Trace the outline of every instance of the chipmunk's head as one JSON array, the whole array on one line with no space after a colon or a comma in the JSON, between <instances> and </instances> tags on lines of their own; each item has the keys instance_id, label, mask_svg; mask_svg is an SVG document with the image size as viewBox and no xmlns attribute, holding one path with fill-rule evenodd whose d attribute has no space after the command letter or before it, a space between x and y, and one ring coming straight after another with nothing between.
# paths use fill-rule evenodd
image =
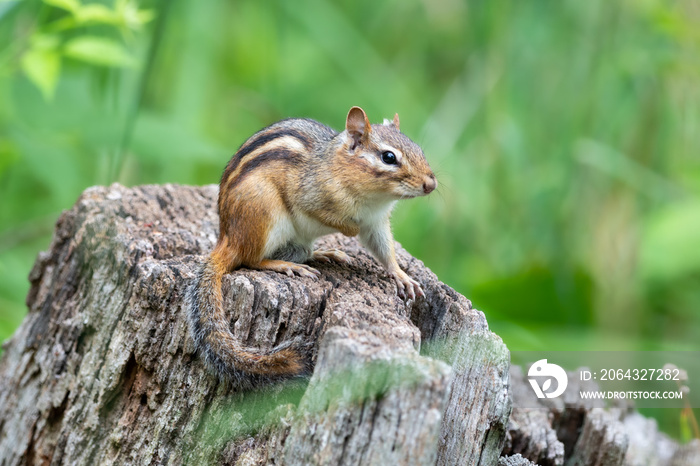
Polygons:
<instances>
[{"instance_id":1,"label":"chipmunk's head","mask_svg":"<svg viewBox=\"0 0 700 466\"><path fill-rule=\"evenodd\" d=\"M383 124L371 125L364 111L358 107L351 107L347 117L344 135L345 140L343 149L352 159L353 166L357 168L365 175L362 184L366 186L373 192L398 199L427 195L437 187L437 181L420 147L400 132L398 113L394 116L393 121L385 120Z\"/></svg>"}]
</instances>

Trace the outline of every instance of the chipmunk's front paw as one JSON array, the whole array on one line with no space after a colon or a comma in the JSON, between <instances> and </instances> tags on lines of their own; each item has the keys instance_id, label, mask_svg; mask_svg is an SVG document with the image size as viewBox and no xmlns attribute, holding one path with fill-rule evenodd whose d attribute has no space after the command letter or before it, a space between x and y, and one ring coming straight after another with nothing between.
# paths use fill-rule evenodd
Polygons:
<instances>
[{"instance_id":1,"label":"chipmunk's front paw","mask_svg":"<svg viewBox=\"0 0 700 466\"><path fill-rule=\"evenodd\" d=\"M399 269L399 270L390 273L391 276L397 284L398 296L405 300L409 299L413 300L418 296L425 296L425 295L419 283L406 274L406 273Z\"/></svg>"},{"instance_id":2,"label":"chipmunk's front paw","mask_svg":"<svg viewBox=\"0 0 700 466\"><path fill-rule=\"evenodd\" d=\"M328 262L334 261L342 264L346 264L350 262L349 256L344 252L337 249L331 249L329 250L317 250L312 253L312 259L317 261Z\"/></svg>"}]
</instances>

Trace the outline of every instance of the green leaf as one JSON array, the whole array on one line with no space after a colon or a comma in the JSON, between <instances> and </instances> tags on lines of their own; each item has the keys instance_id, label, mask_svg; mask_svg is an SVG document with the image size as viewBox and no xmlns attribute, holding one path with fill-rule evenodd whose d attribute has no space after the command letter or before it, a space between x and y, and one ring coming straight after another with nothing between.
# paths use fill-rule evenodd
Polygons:
<instances>
[{"instance_id":1,"label":"green leaf","mask_svg":"<svg viewBox=\"0 0 700 466\"><path fill-rule=\"evenodd\" d=\"M32 48L41 49L56 49L61 41L57 35L51 34L34 33L30 38L30 43Z\"/></svg>"},{"instance_id":2,"label":"green leaf","mask_svg":"<svg viewBox=\"0 0 700 466\"><path fill-rule=\"evenodd\" d=\"M150 10L138 10L136 14L136 18L135 23L141 25L145 24L151 21L155 16L155 12L156 11L148 9Z\"/></svg>"},{"instance_id":3,"label":"green leaf","mask_svg":"<svg viewBox=\"0 0 700 466\"><path fill-rule=\"evenodd\" d=\"M39 47L34 46L24 54L21 60L21 66L24 72L27 76L41 91L45 99L49 100L53 97L59 76L61 60L59 54L56 49Z\"/></svg>"},{"instance_id":4,"label":"green leaf","mask_svg":"<svg viewBox=\"0 0 700 466\"><path fill-rule=\"evenodd\" d=\"M90 4L79 7L81 8L74 14L80 23L88 23L90 22L95 23L114 24L118 24L121 20L120 16L115 12L103 5L97 4Z\"/></svg>"},{"instance_id":5,"label":"green leaf","mask_svg":"<svg viewBox=\"0 0 700 466\"><path fill-rule=\"evenodd\" d=\"M152 20L155 15L154 10L139 10L137 2L130 0L117 0L114 8L116 14L120 16L123 25L133 30L138 29L148 22Z\"/></svg>"},{"instance_id":6,"label":"green leaf","mask_svg":"<svg viewBox=\"0 0 700 466\"><path fill-rule=\"evenodd\" d=\"M135 61L126 50L123 45L111 39L95 36L82 36L71 40L65 44L64 54L69 57L95 65L104 66L131 66L135 64Z\"/></svg>"},{"instance_id":7,"label":"green leaf","mask_svg":"<svg viewBox=\"0 0 700 466\"><path fill-rule=\"evenodd\" d=\"M81 6L79 0L42 0L47 4L59 8L66 10L74 14Z\"/></svg>"}]
</instances>

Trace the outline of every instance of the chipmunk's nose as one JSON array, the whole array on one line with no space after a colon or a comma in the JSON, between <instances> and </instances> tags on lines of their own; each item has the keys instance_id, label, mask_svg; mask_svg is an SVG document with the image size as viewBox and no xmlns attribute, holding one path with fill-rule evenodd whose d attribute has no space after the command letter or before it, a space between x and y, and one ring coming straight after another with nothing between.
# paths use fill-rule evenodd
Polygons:
<instances>
[{"instance_id":1,"label":"chipmunk's nose","mask_svg":"<svg viewBox=\"0 0 700 466\"><path fill-rule=\"evenodd\" d=\"M423 186L423 190L425 194L428 194L432 192L437 186L437 181L433 173L429 175L424 178Z\"/></svg>"}]
</instances>

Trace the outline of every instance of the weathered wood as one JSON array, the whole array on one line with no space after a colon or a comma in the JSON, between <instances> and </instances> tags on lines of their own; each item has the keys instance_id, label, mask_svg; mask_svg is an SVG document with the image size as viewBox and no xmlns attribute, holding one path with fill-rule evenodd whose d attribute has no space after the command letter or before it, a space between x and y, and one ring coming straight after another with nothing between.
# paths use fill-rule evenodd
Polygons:
<instances>
[{"instance_id":1,"label":"weathered wood","mask_svg":"<svg viewBox=\"0 0 700 466\"><path fill-rule=\"evenodd\" d=\"M521 407L531 398L530 392L531 388L525 379L519 367L512 367L511 372L511 388L510 392L513 399L513 410L509 421L504 454L511 455L521 454L526 458L541 466L560 466L564 464L564 444L558 439L556 430L552 426L553 413L544 406L540 408L525 408Z\"/></svg>"},{"instance_id":2,"label":"weathered wood","mask_svg":"<svg viewBox=\"0 0 700 466\"><path fill-rule=\"evenodd\" d=\"M535 466L537 465L519 454L514 454L516 455L510 456L500 457L498 461L498 466Z\"/></svg>"},{"instance_id":3,"label":"weathered wood","mask_svg":"<svg viewBox=\"0 0 700 466\"><path fill-rule=\"evenodd\" d=\"M575 394L582 390L598 390L598 385L594 381L580 382L573 372L569 374L569 388L560 398L538 400L539 407L531 407L530 387L520 367L511 367L511 393L513 400L513 410L508 426L504 455L521 455L539 466L692 466L700 464L700 441L681 446L659 431L654 420L643 417L630 406L623 404L606 408L602 400L577 400Z\"/></svg>"},{"instance_id":4,"label":"weathered wood","mask_svg":"<svg viewBox=\"0 0 700 466\"><path fill-rule=\"evenodd\" d=\"M421 283L427 298L404 304L386 273L355 240L339 236L324 238L324 247L340 247L352 257L351 265L314 264L322 273L321 279L291 278L271 272L240 270L225 277L223 289L233 333L249 346L270 347L293 338L308 342L308 357L315 365L311 379L246 390L221 384L206 372L188 334L182 298L203 255L211 249L217 234L216 187L146 186L129 189L117 185L87 189L72 209L60 216L50 249L40 255L30 276L32 285L27 300L29 314L5 348L0 365L0 464L492 464L498 462L510 409L508 387L508 351L499 338L490 332L483 314L473 309L470 302L443 284L418 261L399 248L399 263Z\"/></svg>"}]
</instances>

